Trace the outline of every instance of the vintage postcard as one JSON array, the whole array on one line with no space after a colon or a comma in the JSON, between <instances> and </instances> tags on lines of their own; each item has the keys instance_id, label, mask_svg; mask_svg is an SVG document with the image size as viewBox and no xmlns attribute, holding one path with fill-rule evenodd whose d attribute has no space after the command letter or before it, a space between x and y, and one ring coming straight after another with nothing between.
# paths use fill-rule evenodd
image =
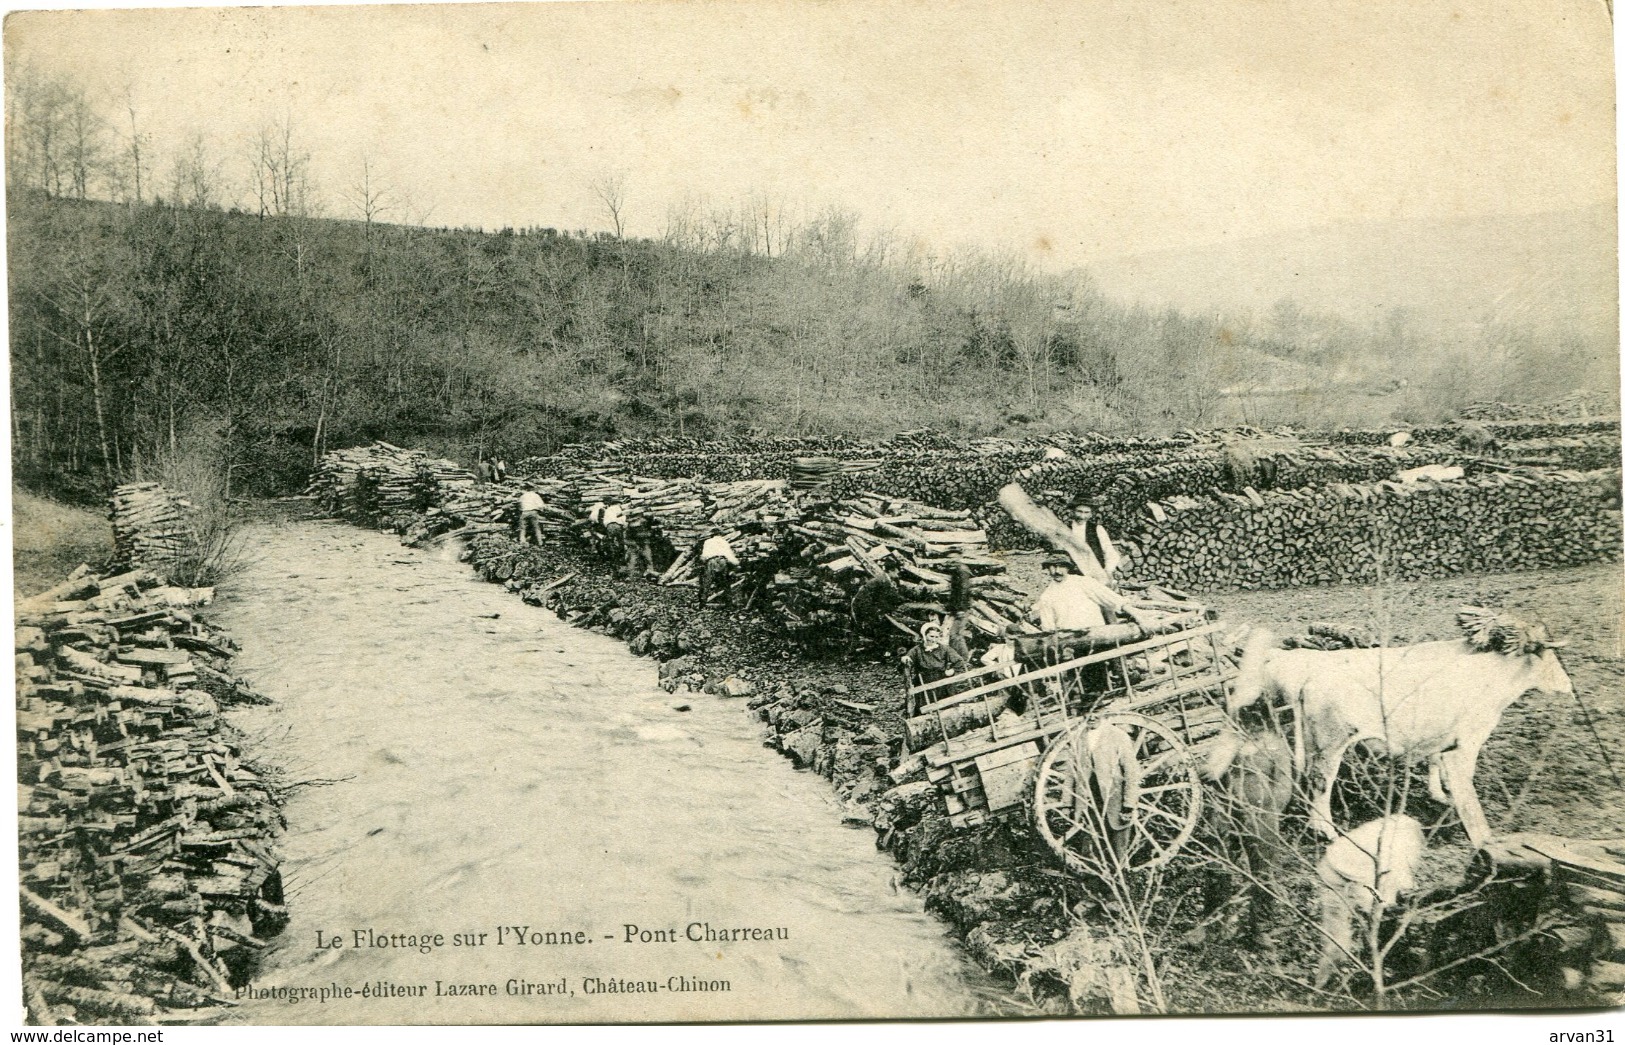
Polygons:
<instances>
[{"instance_id":1,"label":"vintage postcard","mask_svg":"<svg viewBox=\"0 0 1625 1045\"><path fill-rule=\"evenodd\" d=\"M1002 3L993 1L649 2L13 10L4 24L6 223L15 638L19 1025L248 1028L1548 1011L1551 1032L1608 1041L1625 980L1625 733L1613 8L1600 0Z\"/></svg>"}]
</instances>

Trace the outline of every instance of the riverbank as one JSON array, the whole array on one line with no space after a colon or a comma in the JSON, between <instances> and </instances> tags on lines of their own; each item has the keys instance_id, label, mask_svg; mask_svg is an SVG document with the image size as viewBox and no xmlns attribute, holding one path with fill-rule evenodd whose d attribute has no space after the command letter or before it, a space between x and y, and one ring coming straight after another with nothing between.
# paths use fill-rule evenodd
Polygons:
<instances>
[{"instance_id":1,"label":"riverbank","mask_svg":"<svg viewBox=\"0 0 1625 1045\"><path fill-rule=\"evenodd\" d=\"M923 895L926 907L944 920L978 962L1054 1012L1069 1012L1078 905L1090 902L1081 889L1054 870L1042 843L1025 823L1001 823L966 831L948 826L939 797L918 763L899 768L904 726L902 674L882 649L816 656L789 640L768 615L745 608L699 607L696 590L615 577L603 562L584 552L554 544L544 548L522 547L503 535L476 538L466 556L478 574L574 625L624 640L632 653L656 658L661 686L669 692L701 694L740 703L766 726L767 742L802 768L830 780L848 825L874 829L877 845L900 863L903 882ZM1109 1011L1109 998L1077 996L1081 1011Z\"/></svg>"}]
</instances>

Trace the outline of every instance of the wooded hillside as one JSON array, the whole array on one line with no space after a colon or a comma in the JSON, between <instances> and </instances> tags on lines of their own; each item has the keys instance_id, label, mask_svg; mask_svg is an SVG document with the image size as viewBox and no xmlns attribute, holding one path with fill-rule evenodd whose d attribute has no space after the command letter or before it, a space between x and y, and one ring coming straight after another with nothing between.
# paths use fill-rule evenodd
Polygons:
<instances>
[{"instance_id":1,"label":"wooded hillside","mask_svg":"<svg viewBox=\"0 0 1625 1045\"><path fill-rule=\"evenodd\" d=\"M1485 331L1445 344L1390 329L1361 329L1332 316L1293 314L1290 332L1274 316L1184 314L1123 307L1097 293L1085 275L1050 276L990 255L922 256L859 237L853 218L830 213L775 241L715 215L706 223L674 221L663 242L540 231L438 230L360 221L50 197L37 190L11 192L9 240L14 466L24 481L101 492L111 478L142 478L163 457L202 453L224 466L233 495L294 490L324 449L379 438L467 458L488 451L515 459L550 452L565 442L622 435L883 435L928 424L960 435L1075 429L1152 432L1233 422L1339 424L1431 419L1476 398L1533 400L1585 386L1613 391L1614 347ZM1336 403L1304 388L1337 387Z\"/></svg>"}]
</instances>

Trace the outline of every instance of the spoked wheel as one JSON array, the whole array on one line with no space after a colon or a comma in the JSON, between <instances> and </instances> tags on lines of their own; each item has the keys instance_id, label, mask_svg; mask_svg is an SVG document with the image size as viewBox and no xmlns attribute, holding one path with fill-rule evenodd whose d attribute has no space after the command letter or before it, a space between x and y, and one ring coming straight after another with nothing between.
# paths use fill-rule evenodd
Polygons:
<instances>
[{"instance_id":1,"label":"spoked wheel","mask_svg":"<svg viewBox=\"0 0 1625 1045\"><path fill-rule=\"evenodd\" d=\"M1119 869L1131 873L1159 866L1171 860L1193 833L1202 807L1199 771L1186 746L1165 724L1131 712L1109 712L1089 718L1069 729L1052 743L1042 759L1035 786L1034 816L1039 832L1072 872L1099 877ZM1111 725L1126 735L1139 776L1138 789L1119 790L1122 774L1112 769L1123 759L1110 757L1113 739L1122 746L1122 739L1102 734L1092 755L1088 740L1091 731Z\"/></svg>"}]
</instances>

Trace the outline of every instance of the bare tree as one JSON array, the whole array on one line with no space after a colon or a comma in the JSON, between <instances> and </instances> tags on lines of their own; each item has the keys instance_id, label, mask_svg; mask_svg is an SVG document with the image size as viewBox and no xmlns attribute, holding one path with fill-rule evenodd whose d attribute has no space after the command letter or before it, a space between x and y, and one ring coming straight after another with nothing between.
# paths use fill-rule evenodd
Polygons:
<instances>
[{"instance_id":1,"label":"bare tree","mask_svg":"<svg viewBox=\"0 0 1625 1045\"><path fill-rule=\"evenodd\" d=\"M175 158L171 171L170 180L172 202L176 205L205 209L218 203L220 162L212 157L205 135L199 130L191 135Z\"/></svg>"},{"instance_id":2,"label":"bare tree","mask_svg":"<svg viewBox=\"0 0 1625 1045\"><path fill-rule=\"evenodd\" d=\"M310 177L311 156L296 145L295 129L291 115L285 115L279 122L262 126L249 146L253 188L260 216L309 216L314 211L314 194Z\"/></svg>"},{"instance_id":3,"label":"bare tree","mask_svg":"<svg viewBox=\"0 0 1625 1045\"><path fill-rule=\"evenodd\" d=\"M617 239L623 238L624 227L623 220L626 191L624 174L619 172L606 172L593 179L591 183L592 192L604 207L614 228L614 234Z\"/></svg>"},{"instance_id":4,"label":"bare tree","mask_svg":"<svg viewBox=\"0 0 1625 1045\"><path fill-rule=\"evenodd\" d=\"M61 195L63 191L65 141L68 137L70 87L60 79L41 73L35 68L23 66L9 79L7 95L7 140L9 173L16 182L51 195Z\"/></svg>"},{"instance_id":5,"label":"bare tree","mask_svg":"<svg viewBox=\"0 0 1625 1045\"><path fill-rule=\"evenodd\" d=\"M129 130L122 140L120 162L115 165L115 181L123 198L138 205L143 202L144 175L149 161L143 158L143 150L151 135L140 130L132 88L126 86L123 96L123 104Z\"/></svg>"},{"instance_id":6,"label":"bare tree","mask_svg":"<svg viewBox=\"0 0 1625 1045\"><path fill-rule=\"evenodd\" d=\"M751 193L741 209L746 220L741 223L745 231L748 250L753 253L758 251L769 258L785 253L799 230L782 199L765 191Z\"/></svg>"},{"instance_id":7,"label":"bare tree","mask_svg":"<svg viewBox=\"0 0 1625 1045\"><path fill-rule=\"evenodd\" d=\"M105 242L98 242L83 228L69 232L58 255L45 267L35 288L47 318L46 333L83 363L89 383L100 453L105 473L110 480L116 475L105 367L129 345L113 337L127 302L117 275L128 266L128 258L114 255Z\"/></svg>"},{"instance_id":8,"label":"bare tree","mask_svg":"<svg viewBox=\"0 0 1625 1045\"><path fill-rule=\"evenodd\" d=\"M67 90L64 102L64 158L72 194L80 200L88 198L93 179L101 178L105 170L107 158L106 154L105 125L83 89L75 87Z\"/></svg>"},{"instance_id":9,"label":"bare tree","mask_svg":"<svg viewBox=\"0 0 1625 1045\"><path fill-rule=\"evenodd\" d=\"M395 209L396 194L372 169L369 158L364 153L361 158L361 169L358 179L343 195L345 201L351 205L364 222L369 237L373 223L383 215Z\"/></svg>"}]
</instances>

